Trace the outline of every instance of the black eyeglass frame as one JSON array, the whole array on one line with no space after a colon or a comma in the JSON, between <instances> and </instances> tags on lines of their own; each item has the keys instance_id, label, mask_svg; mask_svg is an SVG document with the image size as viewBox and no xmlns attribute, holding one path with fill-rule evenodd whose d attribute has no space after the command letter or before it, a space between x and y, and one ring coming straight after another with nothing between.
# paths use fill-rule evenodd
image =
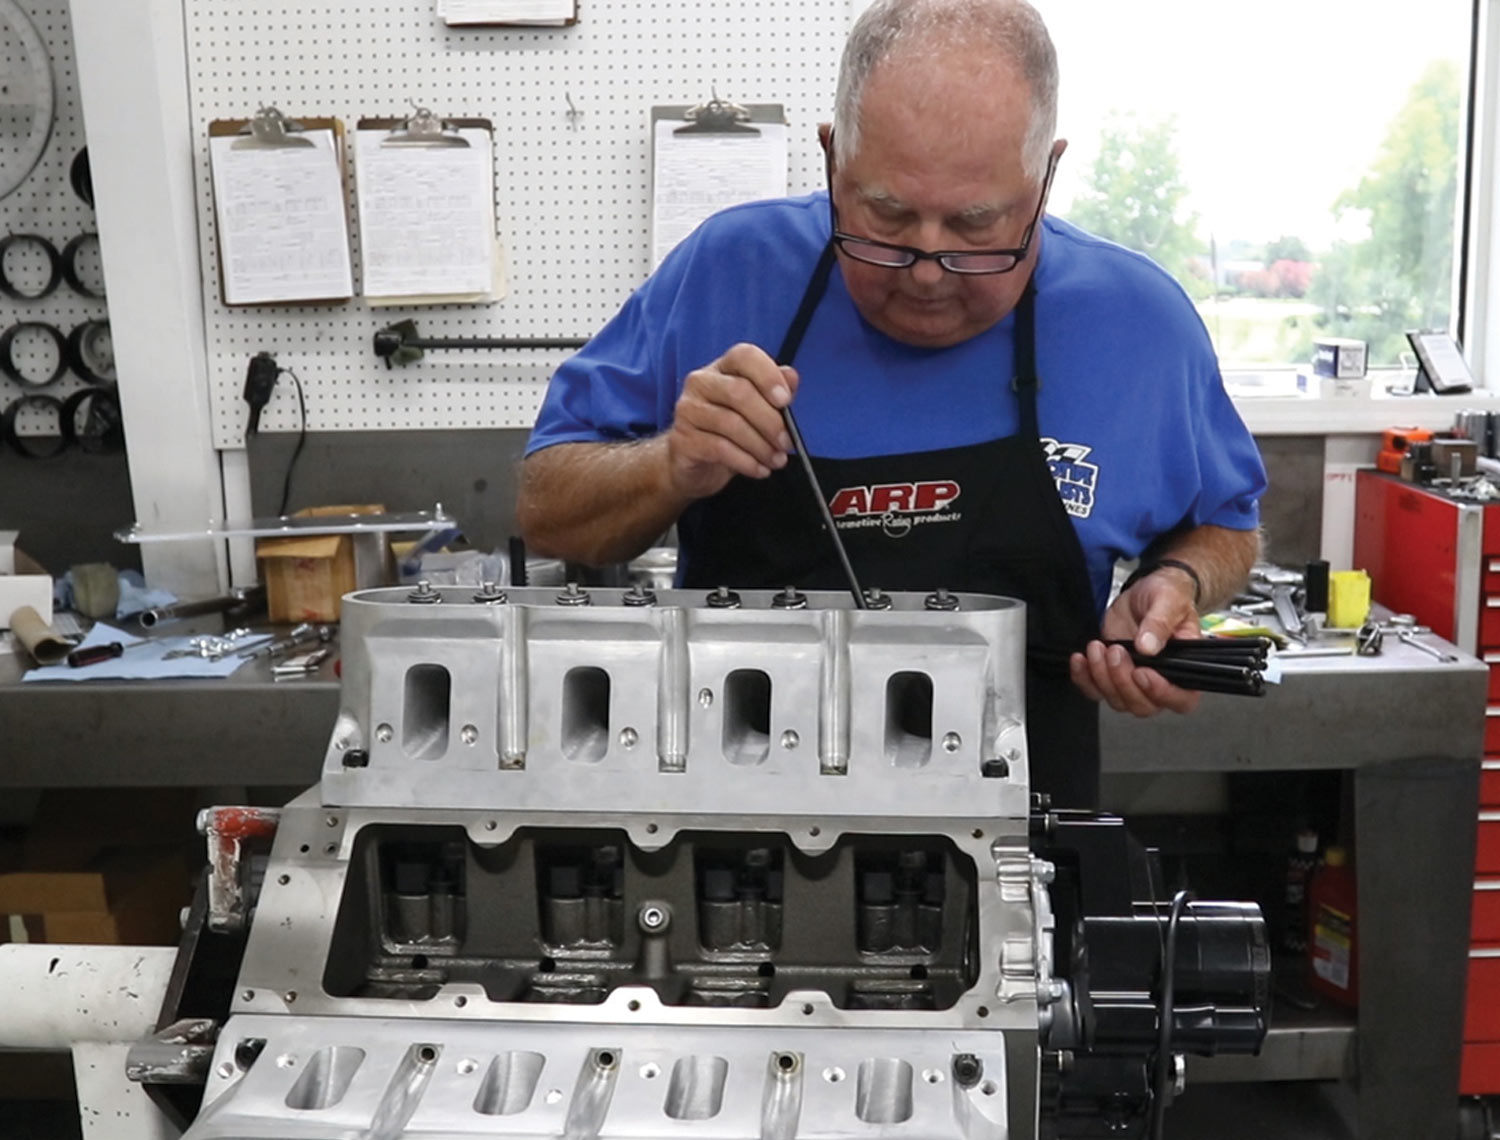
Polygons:
<instances>
[{"instance_id":1,"label":"black eyeglass frame","mask_svg":"<svg viewBox=\"0 0 1500 1140\"><path fill-rule=\"evenodd\" d=\"M837 208L833 199L832 172L832 138L830 134L825 160L825 176L827 181L833 242L840 251L861 263L896 270L909 268L922 260L936 261L946 272L969 276L996 275L1012 272L1024 262L1029 253L1036 229L1042 218L1059 157L1056 152L1051 154L1035 214L1026 229L1019 247L1003 249L929 251L852 234L839 230ZM900 262L874 260L850 249L848 243L885 250L903 257ZM1010 257L1010 264L1000 268L965 268L959 259L995 258Z\"/></svg>"}]
</instances>

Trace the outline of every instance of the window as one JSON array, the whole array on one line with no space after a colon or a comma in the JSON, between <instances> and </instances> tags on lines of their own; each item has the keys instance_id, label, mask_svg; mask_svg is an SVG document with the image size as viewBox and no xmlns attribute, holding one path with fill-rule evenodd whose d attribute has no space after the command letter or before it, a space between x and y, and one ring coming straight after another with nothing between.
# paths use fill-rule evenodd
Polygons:
<instances>
[{"instance_id":1,"label":"window","mask_svg":"<svg viewBox=\"0 0 1500 1140\"><path fill-rule=\"evenodd\" d=\"M1062 67L1058 133L1071 141L1056 178L1049 211L1155 258L1190 292L1212 336L1227 374L1306 364L1316 336L1349 336L1369 341L1372 367L1408 365L1407 329L1447 329L1457 316L1455 269L1473 0L1260 0L1252 5L1183 0L1034 0L1051 27Z\"/></svg>"}]
</instances>

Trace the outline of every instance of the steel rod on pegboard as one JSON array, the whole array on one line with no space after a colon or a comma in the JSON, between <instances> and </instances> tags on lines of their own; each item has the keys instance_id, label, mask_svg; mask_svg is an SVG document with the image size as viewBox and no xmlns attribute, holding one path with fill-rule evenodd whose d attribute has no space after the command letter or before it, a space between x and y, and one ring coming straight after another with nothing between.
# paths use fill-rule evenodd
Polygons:
<instances>
[{"instance_id":1,"label":"steel rod on pegboard","mask_svg":"<svg viewBox=\"0 0 1500 1140\"><path fill-rule=\"evenodd\" d=\"M394 365L405 365L421 359L425 351L446 349L473 350L577 349L587 343L587 338L495 338L473 337L420 337L413 321L402 321L374 333L374 348L376 355L384 359L388 368Z\"/></svg>"}]
</instances>

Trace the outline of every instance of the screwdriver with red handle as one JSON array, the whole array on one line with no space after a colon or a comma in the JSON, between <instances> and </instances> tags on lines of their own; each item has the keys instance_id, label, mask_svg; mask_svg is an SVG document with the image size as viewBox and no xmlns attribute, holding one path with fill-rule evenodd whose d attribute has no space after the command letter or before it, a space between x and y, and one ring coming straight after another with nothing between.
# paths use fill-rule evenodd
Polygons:
<instances>
[{"instance_id":1,"label":"screwdriver with red handle","mask_svg":"<svg viewBox=\"0 0 1500 1140\"><path fill-rule=\"evenodd\" d=\"M114 641L76 649L68 653L65 659L68 666L76 668L95 664L122 656L126 650L150 643L150 639L142 639L128 644Z\"/></svg>"}]
</instances>

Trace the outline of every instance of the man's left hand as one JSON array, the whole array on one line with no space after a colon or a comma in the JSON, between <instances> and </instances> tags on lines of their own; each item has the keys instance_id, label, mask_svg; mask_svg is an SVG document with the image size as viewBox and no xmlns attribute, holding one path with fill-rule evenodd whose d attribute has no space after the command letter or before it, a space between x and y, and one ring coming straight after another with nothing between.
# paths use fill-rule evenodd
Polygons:
<instances>
[{"instance_id":1,"label":"man's left hand","mask_svg":"<svg viewBox=\"0 0 1500 1140\"><path fill-rule=\"evenodd\" d=\"M1105 614L1101 630L1104 640L1132 640L1138 653L1149 657L1159 652L1169 638L1200 638L1199 616L1194 603L1195 586L1191 578L1175 568L1165 567L1138 580L1119 595ZM1071 655L1070 670L1073 683L1091 699L1107 702L1115 710L1149 718L1165 709L1184 714L1196 708L1202 694L1173 686L1152 668L1135 665L1127 648L1098 640L1090 642L1084 652Z\"/></svg>"}]
</instances>

